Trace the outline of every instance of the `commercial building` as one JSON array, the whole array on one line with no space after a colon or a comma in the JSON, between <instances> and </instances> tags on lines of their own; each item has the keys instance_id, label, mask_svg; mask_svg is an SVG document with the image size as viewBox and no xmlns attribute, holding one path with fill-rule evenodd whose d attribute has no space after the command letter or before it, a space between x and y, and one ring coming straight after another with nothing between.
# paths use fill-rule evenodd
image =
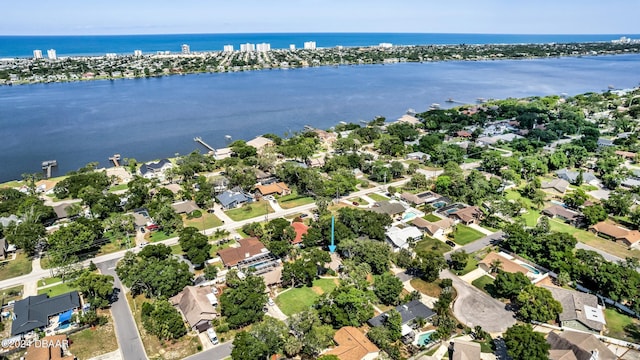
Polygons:
<instances>
[{"instance_id":1,"label":"commercial building","mask_svg":"<svg viewBox=\"0 0 640 360\"><path fill-rule=\"evenodd\" d=\"M256 49L261 52L266 52L271 50L270 44L268 43L259 43L261 44L257 44Z\"/></svg>"},{"instance_id":2,"label":"commercial building","mask_svg":"<svg viewBox=\"0 0 640 360\"><path fill-rule=\"evenodd\" d=\"M134 50L134 56L138 57L141 56L142 56L142 50Z\"/></svg>"},{"instance_id":3,"label":"commercial building","mask_svg":"<svg viewBox=\"0 0 640 360\"><path fill-rule=\"evenodd\" d=\"M48 59L53 60L57 59L57 54L55 49L50 49L46 51L48 52L47 53Z\"/></svg>"},{"instance_id":4,"label":"commercial building","mask_svg":"<svg viewBox=\"0 0 640 360\"><path fill-rule=\"evenodd\" d=\"M240 51L245 52L251 52L256 50L256 48L255 44L250 43L240 44Z\"/></svg>"},{"instance_id":5,"label":"commercial building","mask_svg":"<svg viewBox=\"0 0 640 360\"><path fill-rule=\"evenodd\" d=\"M290 44L289 46L289 50L293 50L292 51L296 49L296 48L295 44Z\"/></svg>"},{"instance_id":6,"label":"commercial building","mask_svg":"<svg viewBox=\"0 0 640 360\"><path fill-rule=\"evenodd\" d=\"M315 50L316 48L316 42L314 41L307 41L309 42L304 42L304 49L311 50Z\"/></svg>"},{"instance_id":7,"label":"commercial building","mask_svg":"<svg viewBox=\"0 0 640 360\"><path fill-rule=\"evenodd\" d=\"M226 52L233 52L234 50L234 46L232 45L224 45L223 47L223 51Z\"/></svg>"},{"instance_id":8,"label":"commercial building","mask_svg":"<svg viewBox=\"0 0 640 360\"><path fill-rule=\"evenodd\" d=\"M33 50L33 58L36 59L42 59L43 57L42 50L36 49L37 50Z\"/></svg>"},{"instance_id":9,"label":"commercial building","mask_svg":"<svg viewBox=\"0 0 640 360\"><path fill-rule=\"evenodd\" d=\"M182 54L190 54L190 46L187 44L182 44L181 46L181 50Z\"/></svg>"}]
</instances>

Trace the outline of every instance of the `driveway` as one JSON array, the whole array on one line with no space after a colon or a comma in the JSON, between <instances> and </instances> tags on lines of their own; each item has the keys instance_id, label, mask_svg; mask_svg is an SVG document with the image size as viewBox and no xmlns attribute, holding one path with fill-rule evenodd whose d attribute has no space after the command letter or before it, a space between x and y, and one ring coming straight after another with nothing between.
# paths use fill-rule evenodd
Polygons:
<instances>
[{"instance_id":1,"label":"driveway","mask_svg":"<svg viewBox=\"0 0 640 360\"><path fill-rule=\"evenodd\" d=\"M505 310L505 304L491 297L480 290L460 279L448 270L443 270L440 274L440 278L447 278L452 279L453 285L457 292L457 297L453 305L453 313L459 321L472 328L479 325L486 331L492 333L504 332L509 327L513 325L516 321L512 312Z\"/></svg>"},{"instance_id":2,"label":"driveway","mask_svg":"<svg viewBox=\"0 0 640 360\"><path fill-rule=\"evenodd\" d=\"M114 320L116 335L122 356L122 358L136 360L146 360L147 358L139 333L125 296L124 288L119 279L115 271L117 259L95 264L102 274L114 276L114 288L119 292L116 301L111 305L111 310Z\"/></svg>"}]
</instances>

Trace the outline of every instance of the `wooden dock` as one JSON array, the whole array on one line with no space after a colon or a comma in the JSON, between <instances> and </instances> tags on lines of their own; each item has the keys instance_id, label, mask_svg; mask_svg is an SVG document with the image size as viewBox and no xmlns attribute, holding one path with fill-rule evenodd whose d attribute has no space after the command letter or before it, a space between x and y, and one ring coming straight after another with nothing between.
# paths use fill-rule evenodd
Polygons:
<instances>
[{"instance_id":1,"label":"wooden dock","mask_svg":"<svg viewBox=\"0 0 640 360\"><path fill-rule=\"evenodd\" d=\"M209 151L214 152L215 152L215 148L214 148L208 144L204 141L203 141L201 137L196 137L195 136L194 141L200 144L209 150Z\"/></svg>"},{"instance_id":2,"label":"wooden dock","mask_svg":"<svg viewBox=\"0 0 640 360\"><path fill-rule=\"evenodd\" d=\"M42 170L46 171L46 178L50 178L51 176L52 169L53 167L57 167L57 160L48 160L42 162Z\"/></svg>"},{"instance_id":3,"label":"wooden dock","mask_svg":"<svg viewBox=\"0 0 640 360\"><path fill-rule=\"evenodd\" d=\"M112 161L115 167L120 167L119 162L121 158L121 155L119 154L114 154L113 156L109 157L109 160Z\"/></svg>"}]
</instances>

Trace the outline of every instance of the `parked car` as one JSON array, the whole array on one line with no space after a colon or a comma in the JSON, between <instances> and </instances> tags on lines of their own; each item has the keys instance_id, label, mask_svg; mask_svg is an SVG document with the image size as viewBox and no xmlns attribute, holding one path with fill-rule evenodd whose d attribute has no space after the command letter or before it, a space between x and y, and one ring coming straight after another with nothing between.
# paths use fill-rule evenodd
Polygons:
<instances>
[{"instance_id":1,"label":"parked car","mask_svg":"<svg viewBox=\"0 0 640 360\"><path fill-rule=\"evenodd\" d=\"M272 298L268 298L267 304L270 306L276 305L275 304L275 303Z\"/></svg>"},{"instance_id":2,"label":"parked car","mask_svg":"<svg viewBox=\"0 0 640 360\"><path fill-rule=\"evenodd\" d=\"M449 240L448 241L447 239L446 244L452 247L455 247L456 245L453 241Z\"/></svg>"},{"instance_id":3,"label":"parked car","mask_svg":"<svg viewBox=\"0 0 640 360\"><path fill-rule=\"evenodd\" d=\"M148 242L144 241L146 242L142 242L139 246L141 248L146 247L144 246L148 245Z\"/></svg>"},{"instance_id":4,"label":"parked car","mask_svg":"<svg viewBox=\"0 0 640 360\"><path fill-rule=\"evenodd\" d=\"M304 213L299 216L301 218L305 218L309 216L307 213Z\"/></svg>"},{"instance_id":5,"label":"parked car","mask_svg":"<svg viewBox=\"0 0 640 360\"><path fill-rule=\"evenodd\" d=\"M207 331L207 334L210 340L213 345L217 345L219 342L217 335L214 329L213 328L209 328Z\"/></svg>"}]
</instances>

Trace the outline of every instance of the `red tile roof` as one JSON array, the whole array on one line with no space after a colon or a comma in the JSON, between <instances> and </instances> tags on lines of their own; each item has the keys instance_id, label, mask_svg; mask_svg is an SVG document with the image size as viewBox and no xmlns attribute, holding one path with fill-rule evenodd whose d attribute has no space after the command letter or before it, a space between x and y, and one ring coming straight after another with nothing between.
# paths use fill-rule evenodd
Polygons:
<instances>
[{"instance_id":1,"label":"red tile roof","mask_svg":"<svg viewBox=\"0 0 640 360\"><path fill-rule=\"evenodd\" d=\"M242 239L238 241L240 247L232 247L225 249L219 250L218 254L226 267L232 267L238 264L241 260L252 257L261 253L268 251L258 238L254 237L250 238Z\"/></svg>"},{"instance_id":2,"label":"red tile roof","mask_svg":"<svg viewBox=\"0 0 640 360\"><path fill-rule=\"evenodd\" d=\"M293 245L298 244L302 242L302 236L307 233L309 227L303 223L301 222L293 222L291 225L294 229L296 233L296 237L295 238L292 242Z\"/></svg>"}]
</instances>

